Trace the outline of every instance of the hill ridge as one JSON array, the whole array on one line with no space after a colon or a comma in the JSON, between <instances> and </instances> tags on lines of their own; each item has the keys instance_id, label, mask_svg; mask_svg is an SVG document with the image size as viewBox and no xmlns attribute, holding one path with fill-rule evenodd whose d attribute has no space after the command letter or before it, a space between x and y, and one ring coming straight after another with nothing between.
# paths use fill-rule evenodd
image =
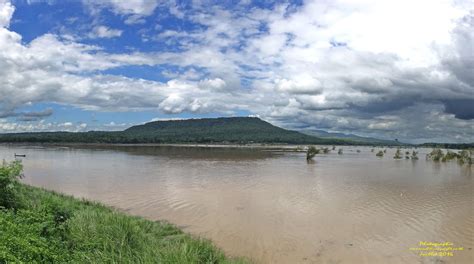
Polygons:
<instances>
[{"instance_id":1,"label":"hill ridge","mask_svg":"<svg viewBox=\"0 0 474 264\"><path fill-rule=\"evenodd\" d=\"M139 125L133 126L122 131L57 132L20 133L4 134L0 134L0 142L27 142L50 143L154 143L235 143L240 144L263 143L304 144L350 144L350 142L341 140L329 140L303 134L299 132L290 130L275 126L257 117L220 117L218 118L209 118L174 120L166 120L154 121Z\"/></svg>"}]
</instances>

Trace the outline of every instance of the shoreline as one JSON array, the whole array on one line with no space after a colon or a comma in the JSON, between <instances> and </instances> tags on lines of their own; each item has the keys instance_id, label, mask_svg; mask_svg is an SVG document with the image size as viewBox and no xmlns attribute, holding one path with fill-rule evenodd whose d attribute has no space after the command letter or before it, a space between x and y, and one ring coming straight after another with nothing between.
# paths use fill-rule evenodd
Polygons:
<instances>
[{"instance_id":1,"label":"shoreline","mask_svg":"<svg viewBox=\"0 0 474 264\"><path fill-rule=\"evenodd\" d=\"M22 204L19 209L0 209L0 232L4 237L0 243L0 262L36 262L91 261L128 263L126 262L167 263L233 263L237 264L252 263L248 259L228 255L212 241L184 231L174 224L163 220L154 221L96 201L78 197L23 183L16 186Z\"/></svg>"},{"instance_id":2,"label":"shoreline","mask_svg":"<svg viewBox=\"0 0 474 264\"><path fill-rule=\"evenodd\" d=\"M0 145L9 146L7 145L16 146L37 146L60 147L179 147L202 148L225 148L248 149L278 150L285 150L304 151L309 146L321 146L330 147L334 146L339 147L377 147L392 148L397 146L380 145L352 144L343 145L325 144L281 144L263 143L241 144L229 144L219 143L213 144L191 143L63 143L57 142L59 143L16 142L1 142ZM408 147L407 145L402 147Z\"/></svg>"}]
</instances>

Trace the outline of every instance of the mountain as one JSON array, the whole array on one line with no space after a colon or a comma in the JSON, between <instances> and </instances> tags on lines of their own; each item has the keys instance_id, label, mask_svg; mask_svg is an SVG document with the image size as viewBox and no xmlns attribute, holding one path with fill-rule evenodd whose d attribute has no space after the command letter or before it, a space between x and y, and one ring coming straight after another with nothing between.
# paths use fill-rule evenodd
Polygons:
<instances>
[{"instance_id":1,"label":"mountain","mask_svg":"<svg viewBox=\"0 0 474 264\"><path fill-rule=\"evenodd\" d=\"M0 142L27 142L50 143L232 143L237 144L260 143L316 144L351 144L351 142L338 139L324 139L277 127L258 118L252 117L231 117L229 118L212 118L179 120L159 121L151 122L141 125L133 126L123 131L112 132L102 131L79 132L75 133L69 132L52 132L0 134Z\"/></svg>"},{"instance_id":2,"label":"mountain","mask_svg":"<svg viewBox=\"0 0 474 264\"><path fill-rule=\"evenodd\" d=\"M368 137L363 137L351 134L337 133L333 133L322 130L301 130L300 132L308 135L318 137L324 139L339 139L352 141L361 144L393 145L397 145L401 144L400 142L393 140L386 140Z\"/></svg>"},{"instance_id":3,"label":"mountain","mask_svg":"<svg viewBox=\"0 0 474 264\"><path fill-rule=\"evenodd\" d=\"M328 142L324 140L315 137L277 127L267 122L255 117L230 117L228 118L216 118L194 119L181 120L157 121L131 127L123 132L130 135L148 138L154 137L163 142L206 143L217 143L221 142L228 143L279 143L302 144L306 143L315 144Z\"/></svg>"}]
</instances>

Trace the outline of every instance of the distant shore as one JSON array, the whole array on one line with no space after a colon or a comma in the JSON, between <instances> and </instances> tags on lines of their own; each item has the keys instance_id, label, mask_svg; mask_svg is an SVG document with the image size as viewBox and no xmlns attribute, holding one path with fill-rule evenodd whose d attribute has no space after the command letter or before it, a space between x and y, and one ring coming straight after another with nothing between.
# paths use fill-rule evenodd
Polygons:
<instances>
[{"instance_id":1,"label":"distant shore","mask_svg":"<svg viewBox=\"0 0 474 264\"><path fill-rule=\"evenodd\" d=\"M265 144L261 143L249 144L225 144L221 143L211 144L189 143L169 143L165 144L153 143L136 143L132 144L128 143L0 143L0 145L29 146L61 147L97 147L101 148L108 147L176 147L199 148L225 148L248 149L253 149L277 151L298 152L305 152L309 145L332 147L334 145L322 144L303 144L299 145L293 144ZM348 147L367 146L369 145L337 145L337 147Z\"/></svg>"}]
</instances>

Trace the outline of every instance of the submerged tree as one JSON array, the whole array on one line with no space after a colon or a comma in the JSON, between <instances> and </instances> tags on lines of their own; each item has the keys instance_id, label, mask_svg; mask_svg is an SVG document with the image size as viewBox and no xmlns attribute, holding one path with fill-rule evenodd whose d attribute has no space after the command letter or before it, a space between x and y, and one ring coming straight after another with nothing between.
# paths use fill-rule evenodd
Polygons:
<instances>
[{"instance_id":1,"label":"submerged tree","mask_svg":"<svg viewBox=\"0 0 474 264\"><path fill-rule=\"evenodd\" d=\"M380 150L376 155L378 157L383 157L384 155L384 151Z\"/></svg>"},{"instance_id":2,"label":"submerged tree","mask_svg":"<svg viewBox=\"0 0 474 264\"><path fill-rule=\"evenodd\" d=\"M411 155L411 159L414 160L418 160L419 159L417 155L419 153L417 151L413 151Z\"/></svg>"},{"instance_id":3,"label":"submerged tree","mask_svg":"<svg viewBox=\"0 0 474 264\"><path fill-rule=\"evenodd\" d=\"M322 149L322 151L324 154L328 154L330 152L329 148L326 147Z\"/></svg>"},{"instance_id":4,"label":"submerged tree","mask_svg":"<svg viewBox=\"0 0 474 264\"><path fill-rule=\"evenodd\" d=\"M320 150L313 146L309 146L311 147L308 147L306 155L306 159L309 161L310 160L312 160L315 155L320 153Z\"/></svg>"},{"instance_id":5,"label":"submerged tree","mask_svg":"<svg viewBox=\"0 0 474 264\"><path fill-rule=\"evenodd\" d=\"M341 147L338 151L338 154L341 155L343 154L343 150Z\"/></svg>"},{"instance_id":6,"label":"submerged tree","mask_svg":"<svg viewBox=\"0 0 474 264\"><path fill-rule=\"evenodd\" d=\"M397 150L393 158L396 159L401 159L402 158L401 149L399 148L397 148Z\"/></svg>"},{"instance_id":7,"label":"submerged tree","mask_svg":"<svg viewBox=\"0 0 474 264\"><path fill-rule=\"evenodd\" d=\"M442 150L438 148L435 149L433 149L430 153L426 155L427 159L430 159L437 162L441 161L444 162L448 162L455 159L457 160L459 164L463 165L464 164L472 165L472 156L473 150L471 149L467 149L460 151L457 153L449 150L448 149L445 155Z\"/></svg>"},{"instance_id":8,"label":"submerged tree","mask_svg":"<svg viewBox=\"0 0 474 264\"><path fill-rule=\"evenodd\" d=\"M437 162L443 159L444 155L443 151L441 149L437 148L435 148L428 154L426 155L427 159L430 159Z\"/></svg>"},{"instance_id":9,"label":"submerged tree","mask_svg":"<svg viewBox=\"0 0 474 264\"><path fill-rule=\"evenodd\" d=\"M456 153L449 150L447 152L441 159L442 162L450 161L454 159L458 159L460 156Z\"/></svg>"},{"instance_id":10,"label":"submerged tree","mask_svg":"<svg viewBox=\"0 0 474 264\"><path fill-rule=\"evenodd\" d=\"M474 150L472 149L467 150L467 149L459 152L459 154L458 161L461 165L467 163L465 164L471 165L473 164L473 160L472 157Z\"/></svg>"}]
</instances>

